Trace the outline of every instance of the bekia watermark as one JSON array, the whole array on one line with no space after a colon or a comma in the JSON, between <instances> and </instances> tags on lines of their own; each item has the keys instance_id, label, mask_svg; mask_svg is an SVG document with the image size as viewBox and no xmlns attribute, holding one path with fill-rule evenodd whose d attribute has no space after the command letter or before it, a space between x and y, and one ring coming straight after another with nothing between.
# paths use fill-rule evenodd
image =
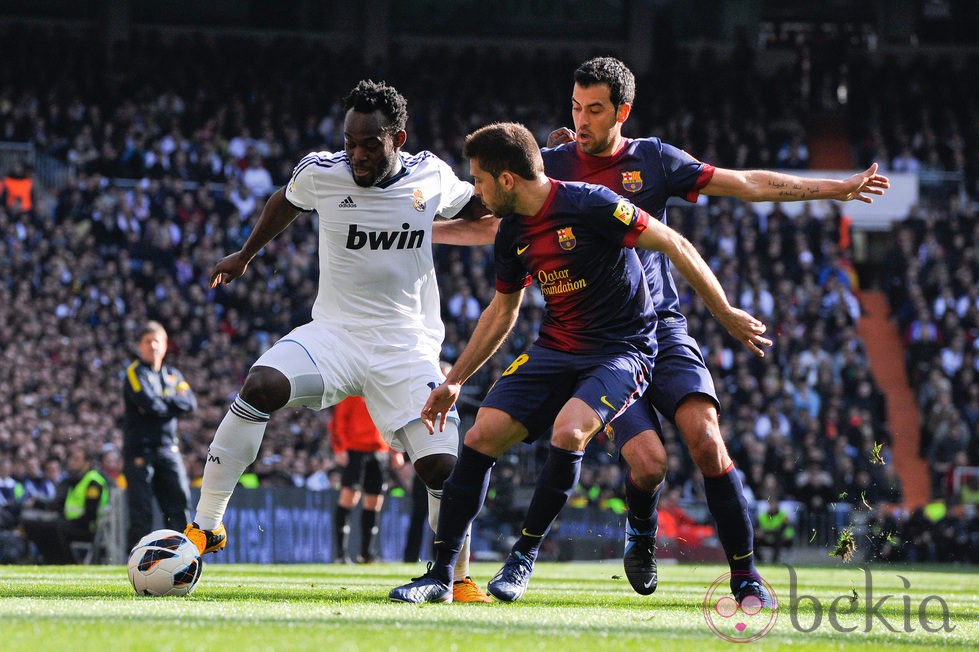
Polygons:
<instances>
[{"instance_id":1,"label":"bekia watermark","mask_svg":"<svg viewBox=\"0 0 979 652\"><path fill-rule=\"evenodd\" d=\"M782 611L787 611L792 628L801 633L809 633L827 627L839 633L868 632L881 627L893 633L923 631L929 633L954 631L948 604L941 595L930 594L915 602L909 594L874 594L873 574L869 568L862 568L864 584L862 594L854 588L847 594L821 599L813 595L800 593L798 575L794 567L787 565L789 582L788 601L779 601L773 588L767 581L761 581L772 597L775 608L764 607L758 597L749 594L739 603L729 594L730 588L751 577L746 573L724 574L712 583L705 596L702 611L709 628L719 637L730 642L745 643L759 640L772 630ZM896 574L906 592L912 588L912 582L904 575Z\"/></svg>"},{"instance_id":2,"label":"bekia watermark","mask_svg":"<svg viewBox=\"0 0 979 652\"><path fill-rule=\"evenodd\" d=\"M934 594L926 595L915 607L909 594L897 596L891 593L876 598L873 591L873 575L869 568L862 568L864 575L864 591L861 597L854 588L851 594L835 597L825 609L829 626L838 632L845 633L856 631L860 628L859 624L846 624L839 617L858 613L863 599L863 632L871 632L876 626L882 626L892 632L902 631L909 633L916 631L912 621L916 620L921 630L929 633L950 632L956 628L951 622L948 604L942 596ZM792 566L786 565L789 571L790 595L788 606L790 618L794 629L805 634L821 627L824 610L823 602L811 595L799 595L797 574ZM895 606L892 597L900 601L901 627L897 627L882 612L885 606L890 610ZM799 604L810 604L812 609L811 622L804 623L799 613ZM896 573L906 591L912 587L909 579Z\"/></svg>"}]
</instances>

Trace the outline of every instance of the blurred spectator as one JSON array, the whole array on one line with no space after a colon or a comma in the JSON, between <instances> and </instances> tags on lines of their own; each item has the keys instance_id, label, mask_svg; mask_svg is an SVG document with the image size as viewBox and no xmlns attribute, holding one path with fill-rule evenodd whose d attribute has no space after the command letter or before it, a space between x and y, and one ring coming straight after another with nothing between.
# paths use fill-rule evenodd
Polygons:
<instances>
[{"instance_id":1,"label":"blurred spectator","mask_svg":"<svg viewBox=\"0 0 979 652\"><path fill-rule=\"evenodd\" d=\"M662 493L659 505L659 527L657 540L663 545L677 545L677 541L687 546L700 546L717 535L713 526L699 523L680 505L680 493L678 489L670 489Z\"/></svg>"},{"instance_id":2,"label":"blurred spectator","mask_svg":"<svg viewBox=\"0 0 979 652\"><path fill-rule=\"evenodd\" d=\"M247 159L247 167L242 171L241 176L242 182L249 191L253 197L263 199L275 190L271 174L265 167L261 156L256 152L251 152Z\"/></svg>"},{"instance_id":3,"label":"blurred spectator","mask_svg":"<svg viewBox=\"0 0 979 652\"><path fill-rule=\"evenodd\" d=\"M122 457L118 451L110 447L103 451L99 464L99 468L103 475L112 487L123 489L127 489L127 481L123 471L123 461Z\"/></svg>"},{"instance_id":4,"label":"blurred spectator","mask_svg":"<svg viewBox=\"0 0 979 652\"><path fill-rule=\"evenodd\" d=\"M755 549L760 563L762 560L762 550L766 548L771 550L770 563L779 563L782 550L792 546L795 531L788 513L780 507L777 498L768 498L767 509L758 515L756 526Z\"/></svg>"},{"instance_id":5,"label":"blurred spectator","mask_svg":"<svg viewBox=\"0 0 979 652\"><path fill-rule=\"evenodd\" d=\"M25 480L25 497L29 504L35 500L43 503L55 500L58 485L65 478L60 461L57 457L49 457L44 461L41 476L33 476Z\"/></svg>"},{"instance_id":6,"label":"blurred spectator","mask_svg":"<svg viewBox=\"0 0 979 652\"><path fill-rule=\"evenodd\" d=\"M30 170L26 168L24 164L18 160L14 162L0 186L2 191L4 204L13 216L22 212L26 213L33 211L35 194L33 178Z\"/></svg>"},{"instance_id":7,"label":"blurred spectator","mask_svg":"<svg viewBox=\"0 0 979 652\"><path fill-rule=\"evenodd\" d=\"M794 134L792 138L781 146L776 156L776 166L780 168L789 169L805 169L809 167L809 152L808 148L802 140L801 136Z\"/></svg>"},{"instance_id":8,"label":"blurred spectator","mask_svg":"<svg viewBox=\"0 0 979 652\"><path fill-rule=\"evenodd\" d=\"M903 172L915 174L920 170L920 162L914 155L909 146L905 145L891 162L891 169L895 172Z\"/></svg>"},{"instance_id":9,"label":"blurred spectator","mask_svg":"<svg viewBox=\"0 0 979 652\"><path fill-rule=\"evenodd\" d=\"M837 493L832 476L823 467L821 460L814 458L809 461L805 469L799 473L796 479L797 490L794 495L814 514L825 514L828 509L829 504L835 500Z\"/></svg>"},{"instance_id":10,"label":"blurred spectator","mask_svg":"<svg viewBox=\"0 0 979 652\"><path fill-rule=\"evenodd\" d=\"M67 564L76 562L69 544L76 542L91 542L94 538L98 518L108 501L108 494L106 480L93 465L93 457L80 445L73 445L69 451L67 469L68 475L59 486L57 498L52 503L44 505L44 509L24 510L21 523L27 539L36 549L44 564Z\"/></svg>"},{"instance_id":11,"label":"blurred spectator","mask_svg":"<svg viewBox=\"0 0 979 652\"><path fill-rule=\"evenodd\" d=\"M893 562L901 560L902 537L901 527L894 515L892 506L880 504L873 507L873 515L867 523L867 537L870 544L866 550L865 561L878 561Z\"/></svg>"},{"instance_id":12,"label":"blurred spectator","mask_svg":"<svg viewBox=\"0 0 979 652\"><path fill-rule=\"evenodd\" d=\"M966 432L963 424L957 421L942 435L934 438L927 453L932 473L932 496L941 498L952 497L947 495L948 477L954 467L968 462L966 451Z\"/></svg>"}]
</instances>

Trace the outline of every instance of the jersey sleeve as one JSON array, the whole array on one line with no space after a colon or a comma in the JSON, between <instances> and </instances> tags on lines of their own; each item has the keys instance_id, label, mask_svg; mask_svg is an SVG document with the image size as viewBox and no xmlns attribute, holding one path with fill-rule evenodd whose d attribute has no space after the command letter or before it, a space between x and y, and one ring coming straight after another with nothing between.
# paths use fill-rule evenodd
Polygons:
<instances>
[{"instance_id":1,"label":"jersey sleeve","mask_svg":"<svg viewBox=\"0 0 979 652\"><path fill-rule=\"evenodd\" d=\"M469 183L458 178L450 166L440 159L433 156L438 162L442 188L440 204L436 212L440 217L451 218L458 214L472 198L474 193L473 186Z\"/></svg>"},{"instance_id":2,"label":"jersey sleeve","mask_svg":"<svg viewBox=\"0 0 979 652\"><path fill-rule=\"evenodd\" d=\"M305 211L315 210L315 199L313 174L324 161L330 157L331 152L312 152L302 159L293 170L292 176L286 187L285 198L296 207Z\"/></svg>"},{"instance_id":3,"label":"jersey sleeve","mask_svg":"<svg viewBox=\"0 0 979 652\"><path fill-rule=\"evenodd\" d=\"M532 281L530 274L520 261L516 253L517 245L514 230L514 222L510 219L505 219L498 229L494 246L494 253L496 276L496 290L502 294L512 294L530 285Z\"/></svg>"},{"instance_id":4,"label":"jersey sleeve","mask_svg":"<svg viewBox=\"0 0 979 652\"><path fill-rule=\"evenodd\" d=\"M710 182L715 170L714 166L700 161L684 151L666 143L661 143L661 154L663 167L668 193L672 196L680 197L691 202L697 201L700 190Z\"/></svg>"},{"instance_id":5,"label":"jersey sleeve","mask_svg":"<svg viewBox=\"0 0 979 652\"><path fill-rule=\"evenodd\" d=\"M586 197L592 211L596 213L600 220L594 223L601 225L601 234L617 243L630 248L634 247L639 235L647 228L650 218L649 214L625 198L602 186L590 186L591 191Z\"/></svg>"}]
</instances>

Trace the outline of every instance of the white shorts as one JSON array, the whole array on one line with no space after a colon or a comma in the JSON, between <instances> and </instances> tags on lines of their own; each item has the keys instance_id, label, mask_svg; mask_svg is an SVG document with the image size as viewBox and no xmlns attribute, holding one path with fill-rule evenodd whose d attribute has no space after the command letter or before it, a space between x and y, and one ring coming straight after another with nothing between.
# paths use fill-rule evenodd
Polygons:
<instances>
[{"instance_id":1,"label":"white shorts","mask_svg":"<svg viewBox=\"0 0 979 652\"><path fill-rule=\"evenodd\" d=\"M424 427L404 429L408 424L420 421L420 413L432 390L444 380L438 361L438 350L411 337L399 339L396 334L367 330L354 333L344 328L332 327L315 320L293 330L264 353L253 365L275 368L289 378L292 385L292 397L287 406L303 406L318 410L334 405L351 395L363 396L372 418L389 445L396 450L409 453L413 460L436 453L458 454L458 414L454 406L448 418L457 426L429 435ZM404 438L421 431L426 440L406 442ZM322 388L311 376L317 373L322 380Z\"/></svg>"}]
</instances>

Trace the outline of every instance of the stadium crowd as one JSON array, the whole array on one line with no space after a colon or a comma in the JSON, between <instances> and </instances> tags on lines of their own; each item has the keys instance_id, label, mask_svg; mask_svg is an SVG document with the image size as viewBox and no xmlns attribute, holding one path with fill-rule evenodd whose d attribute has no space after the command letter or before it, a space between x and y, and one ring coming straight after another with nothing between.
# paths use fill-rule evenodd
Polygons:
<instances>
[{"instance_id":1,"label":"stadium crowd","mask_svg":"<svg viewBox=\"0 0 979 652\"><path fill-rule=\"evenodd\" d=\"M212 290L205 285L211 265L243 242L269 192L287 181L293 164L309 151L342 148L340 92L362 76L393 82L409 100L409 152L428 148L447 161L459 163L462 137L473 128L498 119L521 120L544 142L550 129L569 123L567 97L576 57L542 52L529 67L500 52L444 58L436 50L394 56L369 68L319 44L229 36L148 36L108 54L87 46L85 35L31 26L2 34L11 58L0 73L0 141L29 142L69 171L62 186L35 187L28 203L8 190L0 212L0 340L4 341L0 412L0 507L9 510L49 481L75 441L104 453L108 476L121 444L119 390L136 330L147 318L161 321L170 332L170 360L181 367L198 397L198 410L179 422L190 476L200 480L208 440L250 365L276 339L307 319L315 292L315 217L287 231L254 260L248 279ZM722 429L754 500L797 501L812 518L797 528L802 539L817 529L824 541L840 523L836 503L855 509L902 502L901 486L890 462L884 398L871 376L856 324L860 311L846 223L836 206L805 206L801 215L763 214L738 201L718 200L670 208L669 222L703 251L734 303L764 319L775 339L773 351L760 360L732 342L690 289L681 289L691 334L699 340L721 396ZM938 496L950 465L979 462L979 385L975 382L979 320L975 215L965 203L954 204L950 215L927 211L906 220L898 231L890 298L909 334L909 356L922 401ZM677 52L674 65L654 70L637 83L658 93L644 93L630 121L629 135L655 134L707 161L733 168L782 166L782 155L797 157L806 107L790 85L774 84L741 65L753 52L720 59L707 51L693 58ZM327 438L327 415L287 409L271 423L253 470L261 486L338 487L338 475ZM451 365L493 293L492 248L436 246L446 333L443 357ZM460 409L470 419L489 385L534 336L544 302L532 292L514 332L494 359L467 383ZM611 445L600 437L587 451L591 466L571 504L621 510L621 478ZM702 482L677 433L664 421L670 484L682 501L702 500ZM507 491L532 478L534 449L509 455L498 472L491 505L514 509ZM959 147L937 148L973 179L975 162ZM30 179L30 171L10 166L11 179ZM883 148L862 148L865 157L881 157ZM876 444L883 444L883 464L873 463ZM33 57L41 43L49 56ZM912 148L918 134L906 129Z\"/></svg>"}]
</instances>

